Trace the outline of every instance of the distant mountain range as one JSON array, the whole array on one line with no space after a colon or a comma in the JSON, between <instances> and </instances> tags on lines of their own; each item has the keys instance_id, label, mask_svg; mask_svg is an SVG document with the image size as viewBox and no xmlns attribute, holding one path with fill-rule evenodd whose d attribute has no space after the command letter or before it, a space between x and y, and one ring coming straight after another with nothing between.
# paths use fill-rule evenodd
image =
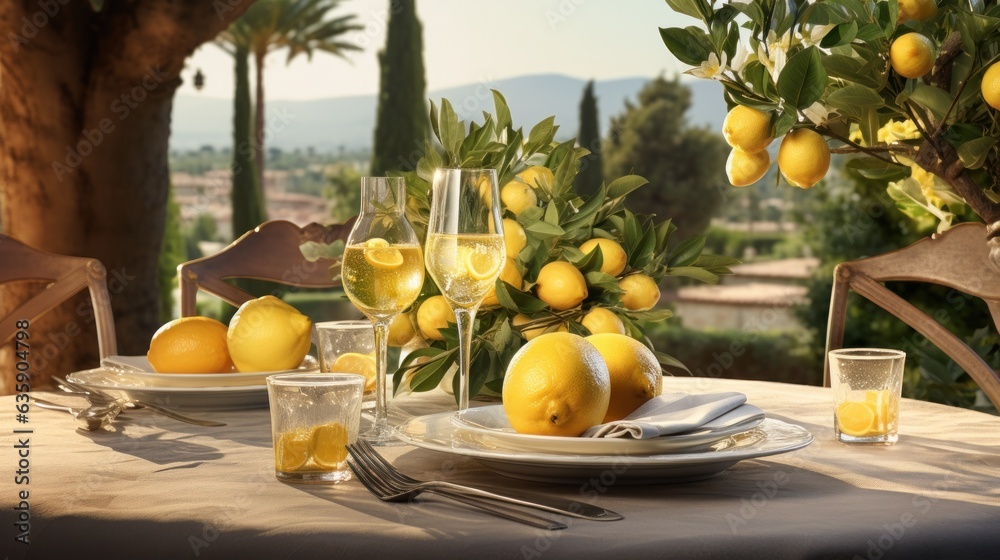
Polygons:
<instances>
[{"instance_id":1,"label":"distant mountain range","mask_svg":"<svg viewBox=\"0 0 1000 560\"><path fill-rule=\"evenodd\" d=\"M312 147L321 152L369 148L372 142L376 105L376 95L365 95L303 101L271 100L267 102L268 146L287 150ZM586 80L554 74L517 77L450 88L431 92L428 97L438 102L442 98L448 98L462 118L481 120L483 110L493 112L491 89L496 89L505 95L516 125L527 129L547 116L554 115L560 128L558 138L565 139L576 135L578 128L578 107ZM229 146L232 142L232 100L180 95L174 101L171 142L171 149L194 149L204 145ZM606 132L611 117L622 113L627 99L635 103L637 94L650 78L635 77L594 82L602 134ZM719 82L698 80L687 83L692 89L692 106L687 119L692 125L705 125L719 131L726 112Z\"/></svg>"}]
</instances>

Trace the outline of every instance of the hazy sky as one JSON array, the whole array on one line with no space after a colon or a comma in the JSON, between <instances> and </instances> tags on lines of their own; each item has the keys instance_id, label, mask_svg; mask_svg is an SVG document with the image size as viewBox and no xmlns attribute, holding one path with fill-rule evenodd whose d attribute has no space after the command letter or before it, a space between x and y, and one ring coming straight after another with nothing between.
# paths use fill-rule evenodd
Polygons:
<instances>
[{"instance_id":1,"label":"hazy sky","mask_svg":"<svg viewBox=\"0 0 1000 560\"><path fill-rule=\"evenodd\" d=\"M528 74L557 73L583 78L601 79L636 76L650 76L684 70L661 43L656 27L695 24L695 20L674 14L663 0L418 0L418 13L423 24L424 56L429 90ZM355 14L365 30L350 34L351 41L364 47L364 51L348 55L350 61L323 53L315 53L311 62L301 55L287 67L283 50L267 58L266 89L269 99L310 99L374 93L378 88L377 50L384 46L389 0L345 0L335 14ZM233 63L231 57L212 44L201 47L188 62L181 93L231 99L233 90ZM199 92L194 91L191 78L198 67L206 76L206 86Z\"/></svg>"}]
</instances>

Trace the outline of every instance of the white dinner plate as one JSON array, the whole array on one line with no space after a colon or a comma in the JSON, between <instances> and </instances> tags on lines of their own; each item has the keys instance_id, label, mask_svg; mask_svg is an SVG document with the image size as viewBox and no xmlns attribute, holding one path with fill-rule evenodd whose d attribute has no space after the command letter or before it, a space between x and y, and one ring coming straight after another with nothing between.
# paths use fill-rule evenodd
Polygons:
<instances>
[{"instance_id":1,"label":"white dinner plate","mask_svg":"<svg viewBox=\"0 0 1000 560\"><path fill-rule=\"evenodd\" d=\"M155 373L145 356L114 356L102 361L102 368L134 377L142 386L157 387L192 388L265 386L267 377L275 374L296 372L307 373L319 371L318 361L308 354L298 368L287 370L243 373L239 372L210 374Z\"/></svg>"},{"instance_id":2,"label":"white dinner plate","mask_svg":"<svg viewBox=\"0 0 1000 560\"><path fill-rule=\"evenodd\" d=\"M512 429L502 405L492 405L473 408L453 413L452 421L459 431L466 431L490 438L497 444L507 448L545 453L555 453L589 455L644 455L665 453L688 452L706 448L723 439L752 429L759 425L763 418L758 418L753 421L717 430L674 435L648 439L567 437L521 434Z\"/></svg>"},{"instance_id":3,"label":"white dinner plate","mask_svg":"<svg viewBox=\"0 0 1000 560\"><path fill-rule=\"evenodd\" d=\"M266 385L254 385L239 387L205 387L199 388L150 386L143 380L132 374L98 368L71 373L67 377L67 381L127 399L143 401L182 410L232 410L258 408L268 407L268 398Z\"/></svg>"},{"instance_id":4,"label":"white dinner plate","mask_svg":"<svg viewBox=\"0 0 1000 560\"><path fill-rule=\"evenodd\" d=\"M805 447L813 441L813 435L803 427L768 418L754 429L723 439L708 449L696 452L649 455L581 455L546 453L514 450L491 443L489 437L459 430L452 421L453 411L411 418L396 429L400 439L414 446L450 454L471 457L497 473L514 478L543 482L576 483L597 477L604 482L607 477L624 484L673 483L695 481L717 476L739 461L784 453Z\"/></svg>"}]
</instances>

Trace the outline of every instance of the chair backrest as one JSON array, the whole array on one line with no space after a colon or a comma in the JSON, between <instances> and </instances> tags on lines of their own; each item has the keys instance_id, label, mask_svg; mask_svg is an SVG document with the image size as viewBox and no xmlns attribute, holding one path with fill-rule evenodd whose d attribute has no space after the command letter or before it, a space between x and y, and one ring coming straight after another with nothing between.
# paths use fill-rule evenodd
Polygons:
<instances>
[{"instance_id":1,"label":"chair backrest","mask_svg":"<svg viewBox=\"0 0 1000 560\"><path fill-rule=\"evenodd\" d=\"M321 261L309 262L302 254L298 246L308 241L331 243L339 239L346 241L355 220L354 218L343 224L325 226L313 223L301 228L290 222L282 220L269 221L246 233L217 254L184 263L178 266L181 306L180 313L182 317L196 315L196 298L199 288L237 307L255 296L225 281L240 278L263 280L299 287L314 288L327 288L340 286L340 282L334 282L328 266Z\"/></svg>"},{"instance_id":2,"label":"chair backrest","mask_svg":"<svg viewBox=\"0 0 1000 560\"><path fill-rule=\"evenodd\" d=\"M0 234L0 283L22 280L50 282L45 289L0 319L0 343L4 343L16 334L18 321L26 319L31 321L62 303L87 287L92 302L101 359L118 353L113 315L106 282L106 269L98 259L68 256L45 252L31 247L7 235Z\"/></svg>"},{"instance_id":3,"label":"chair backrest","mask_svg":"<svg viewBox=\"0 0 1000 560\"><path fill-rule=\"evenodd\" d=\"M982 224L966 223L954 227L946 232L923 239L905 248L863 259L842 263L835 268L826 345L827 352L841 348L843 344L848 293L852 290L886 310L919 332L956 362L972 377L995 406L1000 410L1000 376L971 348L937 321L887 289L879 282L890 281L919 281L943 285L983 299L987 304L996 328L1000 323L1000 272L990 264L986 227ZM825 360L823 385L830 386L829 360Z\"/></svg>"}]
</instances>

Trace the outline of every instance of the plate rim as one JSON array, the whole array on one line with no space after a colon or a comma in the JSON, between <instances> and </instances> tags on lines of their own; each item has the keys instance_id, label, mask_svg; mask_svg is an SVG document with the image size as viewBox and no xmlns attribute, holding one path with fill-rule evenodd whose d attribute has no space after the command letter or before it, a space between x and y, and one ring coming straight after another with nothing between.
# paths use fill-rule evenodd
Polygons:
<instances>
[{"instance_id":1,"label":"plate rim","mask_svg":"<svg viewBox=\"0 0 1000 560\"><path fill-rule=\"evenodd\" d=\"M125 373L113 372L105 368L100 367L72 372L66 376L68 381L85 386L90 386L103 390L140 391L170 393L190 392L203 393L209 392L224 393L257 392L262 391L266 392L267 386L263 385L206 386L202 387L149 386L137 385L133 386L113 385L92 382L77 377L81 374L88 375L96 372L111 373L115 375L131 375Z\"/></svg>"}]
</instances>

